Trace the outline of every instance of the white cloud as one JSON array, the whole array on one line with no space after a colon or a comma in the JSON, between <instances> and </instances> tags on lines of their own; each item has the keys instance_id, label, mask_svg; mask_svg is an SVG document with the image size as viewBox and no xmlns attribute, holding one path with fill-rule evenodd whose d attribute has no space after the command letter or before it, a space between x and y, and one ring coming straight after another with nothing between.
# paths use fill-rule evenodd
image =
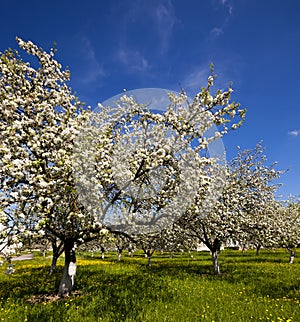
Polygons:
<instances>
[{"instance_id":1,"label":"white cloud","mask_svg":"<svg viewBox=\"0 0 300 322\"><path fill-rule=\"evenodd\" d=\"M220 24L220 26L216 26L210 30L210 34L214 37L211 37L214 39L222 35L226 29L226 27L228 23L231 18L230 16L231 16L233 11L233 7L230 0L218 0L218 6L221 4L222 7L226 9L228 13L227 13L225 18L224 20L219 22Z\"/></svg>"},{"instance_id":2,"label":"white cloud","mask_svg":"<svg viewBox=\"0 0 300 322\"><path fill-rule=\"evenodd\" d=\"M196 68L191 72L184 77L183 84L182 83L183 87L186 91L198 91L202 86L206 86L207 84L207 79L209 75L209 66L208 64L204 66Z\"/></svg>"},{"instance_id":3,"label":"white cloud","mask_svg":"<svg viewBox=\"0 0 300 322\"><path fill-rule=\"evenodd\" d=\"M122 48L118 51L117 55L117 59L131 72L142 72L148 69L149 68L149 64L147 60L139 51Z\"/></svg>"},{"instance_id":4,"label":"white cloud","mask_svg":"<svg viewBox=\"0 0 300 322\"><path fill-rule=\"evenodd\" d=\"M233 82L233 89L235 89L236 84L240 84L242 81L242 75L243 65L240 60L238 56L231 56L229 57L222 57L213 61L214 65L214 73L216 77L214 81L214 88L224 90L228 87L231 82ZM194 95L196 90L198 92L202 86L207 86L207 80L210 73L209 61L207 59L207 63L200 64L195 66L192 70L183 77L182 86L186 91L190 91Z\"/></svg>"},{"instance_id":5,"label":"white cloud","mask_svg":"<svg viewBox=\"0 0 300 322\"><path fill-rule=\"evenodd\" d=\"M161 51L163 52L167 51L172 34L173 29L177 19L175 14L175 10L171 2L172 1L168 1L164 3L160 3L154 10L154 15L156 27L160 39L160 43Z\"/></svg>"},{"instance_id":6,"label":"white cloud","mask_svg":"<svg viewBox=\"0 0 300 322\"><path fill-rule=\"evenodd\" d=\"M171 1L172 0L154 0L150 1L136 0L124 0L120 5L115 8L123 15L120 22L123 31L122 38L122 43L126 43L126 39L130 39L130 28L139 28L140 25L144 29L146 23L149 29L145 35L146 39L149 32L149 38L153 32L157 41L156 48L162 53L166 53L169 47L173 32L174 27L178 19L176 18L175 9Z\"/></svg>"},{"instance_id":7,"label":"white cloud","mask_svg":"<svg viewBox=\"0 0 300 322\"><path fill-rule=\"evenodd\" d=\"M221 0L222 5L226 7L228 11L229 15L231 15L233 11L233 6L230 0Z\"/></svg>"},{"instance_id":8,"label":"white cloud","mask_svg":"<svg viewBox=\"0 0 300 322\"><path fill-rule=\"evenodd\" d=\"M106 75L103 68L98 61L96 55L95 51L89 39L85 37L82 37L81 42L81 48L82 56L85 62L86 66L84 66L84 70L81 77L81 82L86 83L90 83L94 82L100 78L104 77Z\"/></svg>"},{"instance_id":9,"label":"white cloud","mask_svg":"<svg viewBox=\"0 0 300 322\"><path fill-rule=\"evenodd\" d=\"M294 137L300 136L300 130L291 130L293 131L289 131L288 134L292 136L296 136Z\"/></svg>"},{"instance_id":10,"label":"white cloud","mask_svg":"<svg viewBox=\"0 0 300 322\"><path fill-rule=\"evenodd\" d=\"M218 27L214 27L211 31L212 34L216 36L221 36L219 35L223 34L223 29Z\"/></svg>"}]
</instances>

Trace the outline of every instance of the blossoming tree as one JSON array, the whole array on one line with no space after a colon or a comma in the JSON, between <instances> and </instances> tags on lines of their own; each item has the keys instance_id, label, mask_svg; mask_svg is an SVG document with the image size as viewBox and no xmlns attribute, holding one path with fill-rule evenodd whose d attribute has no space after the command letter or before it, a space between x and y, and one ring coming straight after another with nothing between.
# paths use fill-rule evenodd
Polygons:
<instances>
[{"instance_id":1,"label":"blossoming tree","mask_svg":"<svg viewBox=\"0 0 300 322\"><path fill-rule=\"evenodd\" d=\"M274 246L286 248L289 253L290 257L289 261L292 265L294 262L296 248L300 246L300 210L299 197L292 197L286 201L279 204L276 214L276 220L273 227L274 231L274 239L273 244Z\"/></svg>"},{"instance_id":2,"label":"blossoming tree","mask_svg":"<svg viewBox=\"0 0 300 322\"><path fill-rule=\"evenodd\" d=\"M239 104L230 102L232 88L211 94L214 78L211 74L207 83L190 103L185 93L169 95L170 103L166 112L160 115L152 113L146 106L139 104L131 97L124 96L115 108L100 106L100 111L97 115L85 110L68 85L70 74L54 58L54 48L48 53L31 42L16 38L20 47L37 60L38 67L34 68L30 63L24 61L17 51L8 50L0 56L0 184L1 220L5 223L6 233L51 235L63 242L65 257L65 266L59 289L59 295L69 294L73 289L76 270L75 247L97 238L104 227L115 232L129 235L143 227L148 227L149 231L163 228L172 218L180 215L190 203L182 204L182 200L192 201L195 190L204 189L209 176L207 172L214 161L203 155L209 143L241 125L245 114L245 110L238 110ZM207 136L207 131L214 123L221 129Z\"/></svg>"},{"instance_id":3,"label":"blossoming tree","mask_svg":"<svg viewBox=\"0 0 300 322\"><path fill-rule=\"evenodd\" d=\"M81 105L67 84L70 74L68 70L62 70L62 66L54 59L54 49L47 53L29 41L25 42L17 38L20 47L37 60L32 64L38 64L37 68L32 67L28 62L24 62L17 51L8 50L0 56L0 143L0 194L1 206L7 226L6 232L13 234L44 234L45 230L63 241L64 245L66 265L60 289L61 294L71 288L72 281L68 273L69 264L73 258L72 251L77 234L83 233L87 226L73 220L74 214L80 212L72 177L72 158L73 142L80 118L84 118L84 113L81 109Z\"/></svg>"},{"instance_id":4,"label":"blossoming tree","mask_svg":"<svg viewBox=\"0 0 300 322\"><path fill-rule=\"evenodd\" d=\"M269 166L264 164L266 160L261 144L257 144L254 150L239 151L237 156L230 162L226 168L226 177L225 184L218 200L210 210L209 215L203 216L203 205L202 190L197 196L194 203L180 220L182 227L187 230L189 235L200 240L211 251L214 274L220 274L220 269L218 260L221 246L230 240L233 241L263 244L271 243L274 239L273 228L273 222L275 218L277 203L275 197L276 186L272 181L280 176L281 171L274 171L274 164Z\"/></svg>"}]
</instances>

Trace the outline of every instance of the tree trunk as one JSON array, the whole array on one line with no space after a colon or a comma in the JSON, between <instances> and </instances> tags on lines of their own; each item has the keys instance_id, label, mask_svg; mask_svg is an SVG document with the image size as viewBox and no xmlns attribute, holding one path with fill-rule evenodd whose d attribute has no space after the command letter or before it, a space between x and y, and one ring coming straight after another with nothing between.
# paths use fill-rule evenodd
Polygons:
<instances>
[{"instance_id":1,"label":"tree trunk","mask_svg":"<svg viewBox=\"0 0 300 322\"><path fill-rule=\"evenodd\" d=\"M58 246L57 244L57 240L53 241L52 242L52 261L50 269L50 275L51 275L55 272L57 263L57 261L60 256L63 253L64 249L63 245L64 246L63 242L60 242Z\"/></svg>"},{"instance_id":2,"label":"tree trunk","mask_svg":"<svg viewBox=\"0 0 300 322\"><path fill-rule=\"evenodd\" d=\"M51 275L55 272L56 268L57 260L58 260L58 256L57 256L53 254L52 259L50 270L50 275Z\"/></svg>"},{"instance_id":3,"label":"tree trunk","mask_svg":"<svg viewBox=\"0 0 300 322\"><path fill-rule=\"evenodd\" d=\"M60 283L58 295L62 297L69 296L73 290L76 271L76 257L74 249L74 241L72 240L67 240L64 242L65 262L64 269L62 278Z\"/></svg>"},{"instance_id":4,"label":"tree trunk","mask_svg":"<svg viewBox=\"0 0 300 322\"><path fill-rule=\"evenodd\" d=\"M214 273L216 275L220 275L220 269L218 260L219 256L219 250L215 250L211 252L213 265Z\"/></svg>"},{"instance_id":5,"label":"tree trunk","mask_svg":"<svg viewBox=\"0 0 300 322\"><path fill-rule=\"evenodd\" d=\"M215 239L211 248L210 248L212 259L213 266L213 270L215 275L220 275L220 273L219 260L218 262L220 252L221 244L219 240L217 239Z\"/></svg>"},{"instance_id":6,"label":"tree trunk","mask_svg":"<svg viewBox=\"0 0 300 322\"><path fill-rule=\"evenodd\" d=\"M105 247L101 246L100 250L101 248L101 258L104 259L105 257Z\"/></svg>"},{"instance_id":7,"label":"tree trunk","mask_svg":"<svg viewBox=\"0 0 300 322\"><path fill-rule=\"evenodd\" d=\"M171 250L169 258L172 259L173 259L173 252Z\"/></svg>"},{"instance_id":8,"label":"tree trunk","mask_svg":"<svg viewBox=\"0 0 300 322\"><path fill-rule=\"evenodd\" d=\"M191 252L192 251L188 250L189 255L193 260L194 257Z\"/></svg>"},{"instance_id":9,"label":"tree trunk","mask_svg":"<svg viewBox=\"0 0 300 322\"><path fill-rule=\"evenodd\" d=\"M151 255L149 254L147 254L147 264L150 268L151 264Z\"/></svg>"},{"instance_id":10,"label":"tree trunk","mask_svg":"<svg viewBox=\"0 0 300 322\"><path fill-rule=\"evenodd\" d=\"M121 252L118 252L117 255L117 260L120 261L121 259Z\"/></svg>"},{"instance_id":11,"label":"tree trunk","mask_svg":"<svg viewBox=\"0 0 300 322\"><path fill-rule=\"evenodd\" d=\"M242 254L244 254L246 249L246 245L244 243L242 246Z\"/></svg>"},{"instance_id":12,"label":"tree trunk","mask_svg":"<svg viewBox=\"0 0 300 322\"><path fill-rule=\"evenodd\" d=\"M256 245L256 256L258 256L262 245L261 244L257 244L259 245Z\"/></svg>"},{"instance_id":13,"label":"tree trunk","mask_svg":"<svg viewBox=\"0 0 300 322\"><path fill-rule=\"evenodd\" d=\"M288 249L288 250L290 254L290 259L289 263L292 264L294 263L295 253L292 249Z\"/></svg>"}]
</instances>

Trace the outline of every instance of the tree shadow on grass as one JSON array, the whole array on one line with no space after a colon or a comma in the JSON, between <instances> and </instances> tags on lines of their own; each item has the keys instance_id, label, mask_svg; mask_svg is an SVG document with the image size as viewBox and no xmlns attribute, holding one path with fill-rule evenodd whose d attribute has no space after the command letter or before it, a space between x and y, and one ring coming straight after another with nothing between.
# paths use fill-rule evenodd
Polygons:
<instances>
[{"instance_id":1,"label":"tree shadow on grass","mask_svg":"<svg viewBox=\"0 0 300 322\"><path fill-rule=\"evenodd\" d=\"M243 253L240 251L225 253L224 258L227 263L264 263L268 262L273 263L288 263L289 261L289 256L287 251L286 253L280 252L274 252L270 250L264 250L266 251L261 251L259 255L255 255L254 251L249 252L247 251Z\"/></svg>"},{"instance_id":2,"label":"tree shadow on grass","mask_svg":"<svg viewBox=\"0 0 300 322\"><path fill-rule=\"evenodd\" d=\"M60 266L57 267L57 271L51 275L49 274L50 268L48 265L43 267L19 268L14 274L6 276L1 282L0 294L0 298L4 299L11 298L15 298L22 299L34 294L38 294L55 293L58 288L59 283L62 275L62 267Z\"/></svg>"},{"instance_id":3,"label":"tree shadow on grass","mask_svg":"<svg viewBox=\"0 0 300 322\"><path fill-rule=\"evenodd\" d=\"M130 266L134 265L137 269L129 273L115 274L108 271L96 271L88 276L83 272L79 288L98 295L103 299L103 304L99 310L100 313L102 308L107 307L109 316L114 320L122 321L127 318L135 321L139 321L135 315L138 310L142 311L145 306L150 305L154 305L158 302L171 303L176 306L176 292L173 286L184 280L192 279L201 283L204 279L211 282L218 281L217 285L222 288L223 283L242 285L246 287L246 291L251 296L263 296L271 298L281 298L285 297L294 298L299 297L299 278L294 280L287 278L280 280L280 271L282 267L275 271L269 270L257 270L252 264L236 266L225 262L221 276L214 276L211 272L211 264L206 261L195 261L183 264L183 262L169 260L155 263L150 267L140 263L132 262ZM99 279L99 282L92 282L93 278ZM118 308L118 312L114 311Z\"/></svg>"},{"instance_id":4,"label":"tree shadow on grass","mask_svg":"<svg viewBox=\"0 0 300 322\"><path fill-rule=\"evenodd\" d=\"M224 274L218 278L232 284L243 284L252 294L269 297L274 299L286 297L291 298L296 298L300 299L299 289L300 287L300 281L299 276L300 268L295 267L295 270L291 271L288 264L283 265L279 263L264 261L259 262L255 261L238 262L238 263L227 261L223 266L223 270Z\"/></svg>"},{"instance_id":5,"label":"tree shadow on grass","mask_svg":"<svg viewBox=\"0 0 300 322\"><path fill-rule=\"evenodd\" d=\"M55 316L59 316L62 321L67 314L65 305L72 298L72 306L84 307L82 319L89 321L97 321L101 315L110 321L143 321L142 316L137 316L148 306L157 303L174 303L175 290L171 287L168 279L162 279L161 275L156 273L150 269L142 267L132 270L126 270L126 266L120 271L117 269L111 269L105 265L93 264L91 265L79 265L75 282L75 292L80 291L80 296L75 296L54 302L47 299L56 294L61 276L63 267L59 265L54 275L49 276L49 266L41 267L21 268L17 270L15 274L3 278L1 282L0 297L4 302L9 298L19 303L25 303L31 307L28 313L28 320L33 321L39 321L47 318L51 307L55 312ZM48 306L44 306L44 302L48 302ZM33 296L38 300L32 300ZM122 263L118 266L121 267Z\"/></svg>"},{"instance_id":6,"label":"tree shadow on grass","mask_svg":"<svg viewBox=\"0 0 300 322\"><path fill-rule=\"evenodd\" d=\"M131 260L129 258L120 263L115 260L109 260L105 263L100 261L86 265L78 265L77 276L75 282L75 291L80 291L82 296L74 297L74 305L87 308L83 313L82 319L98 321L99 316L107 318L107 321L143 321L142 313L145 307L163 303L175 305L177 297L174 285L182 280L190 278L200 282L204 279L208 281L219 281L230 284L241 284L245 286L249 294L268 296L272 298L287 297L296 297L300 285L299 272L296 265L292 275L287 273L290 266L280 265L279 269L274 263L274 269L266 269L268 263L255 263L250 261L250 255L246 262L234 261L232 257L223 257L221 252L220 262L222 275L218 276L212 275L212 266L208 256L200 256L195 260L178 258L170 259L154 259L151 267L147 267L145 258ZM19 268L14 275L2 277L0 292L1 299L16 298L21 301L26 301L33 295L56 293L62 273L62 266L59 265L54 275L49 276L49 266L26 268ZM50 305L61 314L62 321L65 313L64 301L59 301ZM29 317L31 321L36 321L42 312L32 309ZM281 278L281 274L288 275Z\"/></svg>"},{"instance_id":7,"label":"tree shadow on grass","mask_svg":"<svg viewBox=\"0 0 300 322\"><path fill-rule=\"evenodd\" d=\"M138 266L140 271L144 273L150 272L159 277L166 276L173 278L204 278L210 281L216 280L231 284L244 285L252 294L274 298L282 298L284 297L300 299L300 277L299 279L300 268L297 264L292 266L284 261L284 253L277 254L271 253L260 254L263 256L257 258L253 253L245 257L239 253L236 257L225 254L220 256L221 276L216 276L212 274L212 263L208 261L209 257L203 257L199 260L194 260L182 261L182 259L165 261L154 261L151 267L134 262L132 264Z\"/></svg>"},{"instance_id":8,"label":"tree shadow on grass","mask_svg":"<svg viewBox=\"0 0 300 322\"><path fill-rule=\"evenodd\" d=\"M78 271L77 285L76 288L81 290L86 296L78 299L77 304L86 308L90 307L90 310L84 310L89 312L88 319L96 321L100 316L111 321L143 321L142 316L138 316L148 306L156 305L156 303L174 303L174 297L176 297L176 292L170 285L168 279L164 279L152 272L145 272L141 270L117 272L106 269L101 269L101 267L86 267Z\"/></svg>"}]
</instances>

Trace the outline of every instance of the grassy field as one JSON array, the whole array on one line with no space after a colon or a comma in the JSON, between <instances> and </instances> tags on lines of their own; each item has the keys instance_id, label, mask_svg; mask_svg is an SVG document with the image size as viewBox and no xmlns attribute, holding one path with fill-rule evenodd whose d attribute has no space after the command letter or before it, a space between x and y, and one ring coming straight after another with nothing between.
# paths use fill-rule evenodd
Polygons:
<instances>
[{"instance_id":1,"label":"grassy field","mask_svg":"<svg viewBox=\"0 0 300 322\"><path fill-rule=\"evenodd\" d=\"M221 276L211 276L211 261L208 253L193 253L193 259L187 255L175 254L174 259L169 259L167 254L155 254L151 268L146 266L146 260L140 253L131 258L124 256L122 262L117 262L115 254L110 254L103 261L97 254L93 257L83 254L78 257L78 271L74 295L66 299L55 299L54 295L61 277L63 258L59 259L57 272L52 276L48 275L51 258L36 255L33 260L14 262L15 271L14 275L4 275L5 266L0 267L0 321L40 321L142 321L165 322L176 321L226 321L230 322L265 321L300 321L300 261L296 258L295 265L288 264L288 254L283 250L269 251L264 249L257 258L253 251L247 251L243 254L239 251L225 250L220 255Z\"/></svg>"}]
</instances>

